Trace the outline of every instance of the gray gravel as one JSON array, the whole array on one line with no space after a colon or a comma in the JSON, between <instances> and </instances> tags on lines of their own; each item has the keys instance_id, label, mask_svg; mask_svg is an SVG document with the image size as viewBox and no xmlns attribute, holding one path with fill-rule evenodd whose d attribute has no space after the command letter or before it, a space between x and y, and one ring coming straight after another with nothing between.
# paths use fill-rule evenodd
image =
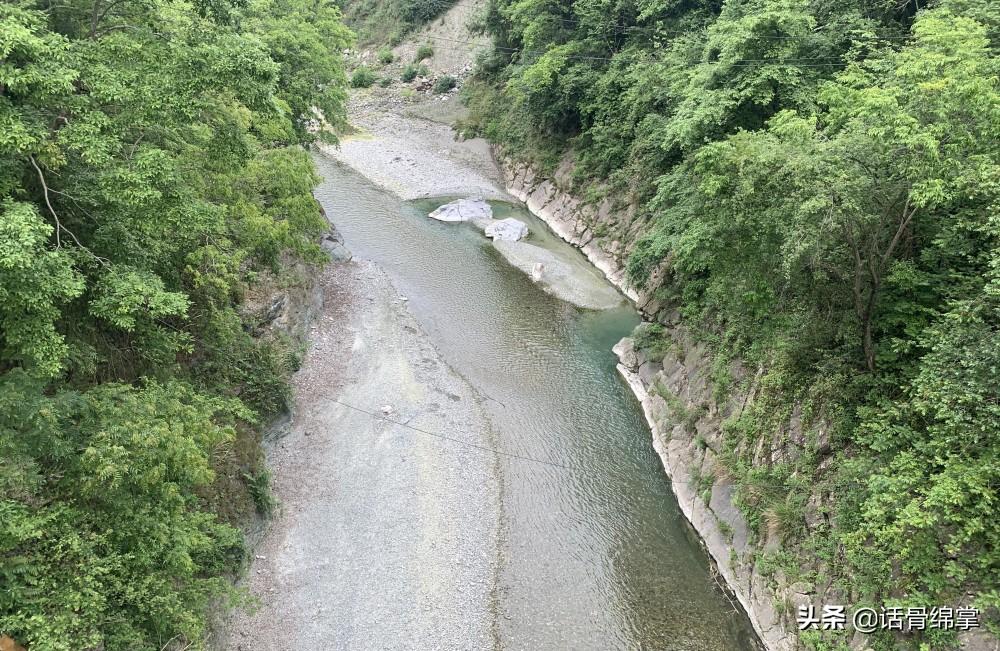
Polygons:
<instances>
[{"instance_id":1,"label":"gray gravel","mask_svg":"<svg viewBox=\"0 0 1000 651\"><path fill-rule=\"evenodd\" d=\"M356 134L342 137L339 146L321 146L324 153L354 169L380 186L407 200L427 197L450 196L472 196L488 199L510 199L504 190L500 172L493 159L489 144L483 139L457 140L455 133L449 125L425 119L401 115L391 92L364 92L353 93L348 106L351 124L360 131Z\"/></svg>"},{"instance_id":2,"label":"gray gravel","mask_svg":"<svg viewBox=\"0 0 1000 651\"><path fill-rule=\"evenodd\" d=\"M388 420L493 448L489 424L474 389L444 363L382 270L370 262L355 262L329 267L322 278L325 306L311 333L311 347L294 381L296 401L289 433L271 446L267 455L281 509L259 547L244 586L261 602L257 612L232 615L224 648L245 650L408 649L488 649L498 647L495 597L498 567L500 500L497 459L491 453L418 432ZM334 400L383 415L385 420L348 408Z\"/></svg>"}]
</instances>

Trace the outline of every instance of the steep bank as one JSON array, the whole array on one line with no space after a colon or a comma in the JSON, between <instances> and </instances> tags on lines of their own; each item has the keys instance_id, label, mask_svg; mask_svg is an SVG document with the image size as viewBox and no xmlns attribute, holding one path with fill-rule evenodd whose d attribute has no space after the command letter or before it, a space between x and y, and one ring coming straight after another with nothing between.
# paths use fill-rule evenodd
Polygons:
<instances>
[{"instance_id":1,"label":"steep bank","mask_svg":"<svg viewBox=\"0 0 1000 651\"><path fill-rule=\"evenodd\" d=\"M494 458L486 450L446 442L418 430L465 441L473 446L490 447L490 430L475 392L442 361L384 273L372 263L356 262L329 266L320 280L324 307L310 332L310 348L294 380L295 402L288 429L268 446L268 461L280 509L257 551L244 586L260 604L256 611L233 616L226 649L258 649L264 640L271 649L369 648L420 649L494 648L495 628L494 590L500 497Z\"/></svg>"},{"instance_id":2,"label":"steep bank","mask_svg":"<svg viewBox=\"0 0 1000 651\"><path fill-rule=\"evenodd\" d=\"M753 553L758 547L749 540L747 522L733 502L734 486L716 459L715 451L721 448L722 420L747 404L750 395L732 396L725 405L716 405L708 376L711 363L703 348L696 346L678 326L671 338L677 345L664 357L655 358L646 351L636 350L631 339L622 340L614 349L621 362L618 368L642 405L653 436L653 444L662 461L683 512L698 533L730 589L734 592L764 643L773 651L792 651L798 648L795 621L791 618L797 605L811 602L838 603L834 596L815 592L802 585L788 585L777 577L766 577L755 571ZM614 210L610 199L595 208L559 188L558 180L537 175L531 166L504 159L502 165L507 191L521 201L565 240L579 248L611 281L630 297L648 318L656 318L661 305L651 296L642 294L627 285L624 272L625 238L605 240L597 232L629 232L630 214ZM779 613L775 603L788 604L794 607ZM764 543L773 547L775 540Z\"/></svg>"}]
</instances>

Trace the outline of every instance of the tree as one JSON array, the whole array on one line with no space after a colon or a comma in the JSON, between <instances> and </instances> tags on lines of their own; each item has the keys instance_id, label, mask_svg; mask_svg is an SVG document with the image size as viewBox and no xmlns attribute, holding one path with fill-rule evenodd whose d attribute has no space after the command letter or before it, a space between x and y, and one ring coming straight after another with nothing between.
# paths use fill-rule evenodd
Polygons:
<instances>
[{"instance_id":1,"label":"tree","mask_svg":"<svg viewBox=\"0 0 1000 651\"><path fill-rule=\"evenodd\" d=\"M343 116L343 66L338 54L349 38L334 5L303 0L258 0L250 6L235 0L70 0L58 3L18 0L0 6L0 631L33 649L202 647L207 606L233 593L228 578L243 562L242 541L232 522L238 504L252 504L252 490L239 479L257 472L261 457L254 424L280 407L287 395L288 350L279 340L251 338L241 316L242 295L260 274L279 274L288 262L319 263L318 235L327 226L311 191L318 179L304 147L316 139L314 106L333 124Z\"/></svg>"}]
</instances>

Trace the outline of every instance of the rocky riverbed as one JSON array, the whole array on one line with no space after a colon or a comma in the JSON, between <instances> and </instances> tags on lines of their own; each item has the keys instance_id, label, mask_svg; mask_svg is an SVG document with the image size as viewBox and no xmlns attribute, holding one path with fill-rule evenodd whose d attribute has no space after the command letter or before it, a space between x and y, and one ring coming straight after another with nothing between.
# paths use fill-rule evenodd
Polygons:
<instances>
[{"instance_id":1,"label":"rocky riverbed","mask_svg":"<svg viewBox=\"0 0 1000 651\"><path fill-rule=\"evenodd\" d=\"M258 604L255 610L235 614L228 626L227 650L377 649L490 649L496 643L496 578L499 566L500 490L490 428L475 390L444 363L383 271L369 261L330 265L321 278L324 306L310 332L310 346L303 365L294 378L295 402L290 423L269 446L268 460L280 509L259 546L244 585Z\"/></svg>"}]
</instances>

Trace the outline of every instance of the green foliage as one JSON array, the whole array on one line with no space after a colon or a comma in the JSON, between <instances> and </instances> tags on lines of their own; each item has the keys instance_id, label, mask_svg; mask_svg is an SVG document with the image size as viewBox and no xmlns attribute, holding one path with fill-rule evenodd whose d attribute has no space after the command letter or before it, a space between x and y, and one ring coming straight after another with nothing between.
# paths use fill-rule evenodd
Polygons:
<instances>
[{"instance_id":1,"label":"green foliage","mask_svg":"<svg viewBox=\"0 0 1000 651\"><path fill-rule=\"evenodd\" d=\"M388 47L384 47L379 49L377 53L377 58L379 62L383 65L388 65L394 61L394 54Z\"/></svg>"},{"instance_id":2,"label":"green foliage","mask_svg":"<svg viewBox=\"0 0 1000 651\"><path fill-rule=\"evenodd\" d=\"M393 48L400 44L404 36L441 15L456 4L456 0L352 0L343 3L346 21L357 33L362 44L386 44Z\"/></svg>"},{"instance_id":3,"label":"green foliage","mask_svg":"<svg viewBox=\"0 0 1000 651\"><path fill-rule=\"evenodd\" d=\"M263 469L254 474L245 473L244 477L258 513L263 516L269 516L273 513L277 506L277 502L271 491L271 480L269 472L265 469Z\"/></svg>"},{"instance_id":4,"label":"green foliage","mask_svg":"<svg viewBox=\"0 0 1000 651\"><path fill-rule=\"evenodd\" d=\"M661 324L645 322L638 325L632 334L633 340L636 348L647 352L650 357L654 359L661 359L669 352L671 344L669 337Z\"/></svg>"},{"instance_id":5,"label":"green foliage","mask_svg":"<svg viewBox=\"0 0 1000 651\"><path fill-rule=\"evenodd\" d=\"M443 75L436 80L433 87L433 92L436 94L441 94L452 90L457 84L457 80L453 77L449 75Z\"/></svg>"},{"instance_id":6,"label":"green foliage","mask_svg":"<svg viewBox=\"0 0 1000 651\"><path fill-rule=\"evenodd\" d=\"M356 69L353 73L350 79L350 86L353 88L367 88L373 85L377 79L377 77L373 71L366 67L363 66Z\"/></svg>"},{"instance_id":7,"label":"green foliage","mask_svg":"<svg viewBox=\"0 0 1000 651\"><path fill-rule=\"evenodd\" d=\"M202 396L180 383L137 388L107 383L82 394L62 394L54 399L42 394L42 385L13 372L0 382L0 448L5 464L13 464L19 477L4 477L10 483L0 503L0 549L5 560L0 569L6 589L0 594L0 627L32 647L66 650L104 645L116 649L153 646L177 634L196 641L204 632L203 612L211 598L230 589L220 574L233 570L243 557L239 533L200 509L192 490L213 481L208 456L232 437L231 419L247 415L240 404Z\"/></svg>"},{"instance_id":8,"label":"green foliage","mask_svg":"<svg viewBox=\"0 0 1000 651\"><path fill-rule=\"evenodd\" d=\"M428 22L443 13L454 4L454 0L401 0L400 7L403 18L410 24L417 25Z\"/></svg>"},{"instance_id":9,"label":"green foliage","mask_svg":"<svg viewBox=\"0 0 1000 651\"><path fill-rule=\"evenodd\" d=\"M334 3L299 0L208 2L73 0L56 4L19 0L0 5L0 580L0 630L32 649L161 649L167 640L202 649L207 608L234 594L228 579L244 558L240 534L216 513L231 521L233 502L260 500L259 449L253 423L284 406L291 363L288 345L274 338L252 339L240 315L244 293L261 273L322 259L315 240L326 224L310 191L318 180L304 146L327 134L317 126L342 120L345 78L339 52L350 36ZM238 446L242 464L224 465Z\"/></svg>"},{"instance_id":10,"label":"green foliage","mask_svg":"<svg viewBox=\"0 0 1000 651\"><path fill-rule=\"evenodd\" d=\"M686 326L718 359L712 373L720 399L739 386L730 372L730 360L742 360L754 400L727 424L721 451L754 534L780 536L792 559L821 553L848 595L881 604L905 595L910 605L952 604L971 592L982 606L996 606L1000 572L1000 524L988 514L996 509L1000 476L996 404L998 235L995 215L1000 204L1000 65L996 53L1000 11L982 0L941 0L931 5L860 0L830 4L799 0L733 0L680 3L652 0L614 5L588 0L563 5L537 0L497 0L482 22L499 47L479 61L476 78L464 88L470 115L460 126L465 135L482 135L547 172L571 162L576 183L615 190L638 214L628 230L628 255L627 276L682 313ZM775 462L769 450L783 447L794 404L807 449L793 459ZM829 492L837 511L831 521L806 527L804 497ZM929 635L877 640L876 648L950 648L954 640ZM666 345L655 329L635 333L642 349ZM826 637L808 640L816 648L838 648ZM689 415L665 396L679 422Z\"/></svg>"},{"instance_id":11,"label":"green foliage","mask_svg":"<svg viewBox=\"0 0 1000 651\"><path fill-rule=\"evenodd\" d=\"M286 105L296 133L296 138L285 143L309 142L318 135L332 141L329 130L316 131L309 128L318 118L333 126L341 126L346 118L344 110L344 88L346 80L340 52L352 42L353 36L343 24L340 10L335 0L318 0L314 2L299 0L249 0L245 29L252 32L264 41L270 58L279 66L275 97Z\"/></svg>"},{"instance_id":12,"label":"green foliage","mask_svg":"<svg viewBox=\"0 0 1000 651\"><path fill-rule=\"evenodd\" d=\"M433 47L429 44L423 44L417 48L414 58L414 63L419 63L424 60L432 57L434 53Z\"/></svg>"},{"instance_id":13,"label":"green foliage","mask_svg":"<svg viewBox=\"0 0 1000 651\"><path fill-rule=\"evenodd\" d=\"M429 69L424 65L409 64L403 68L401 75L401 80L404 82L412 82L417 76L424 77L429 76Z\"/></svg>"},{"instance_id":14,"label":"green foliage","mask_svg":"<svg viewBox=\"0 0 1000 651\"><path fill-rule=\"evenodd\" d=\"M34 205L6 198L0 206L0 350L4 359L22 366L41 376L56 375L68 351L64 338L56 328L62 304L82 293L84 286L82 277L74 270L72 256L62 249L51 249L46 243L56 229L41 219Z\"/></svg>"}]
</instances>

